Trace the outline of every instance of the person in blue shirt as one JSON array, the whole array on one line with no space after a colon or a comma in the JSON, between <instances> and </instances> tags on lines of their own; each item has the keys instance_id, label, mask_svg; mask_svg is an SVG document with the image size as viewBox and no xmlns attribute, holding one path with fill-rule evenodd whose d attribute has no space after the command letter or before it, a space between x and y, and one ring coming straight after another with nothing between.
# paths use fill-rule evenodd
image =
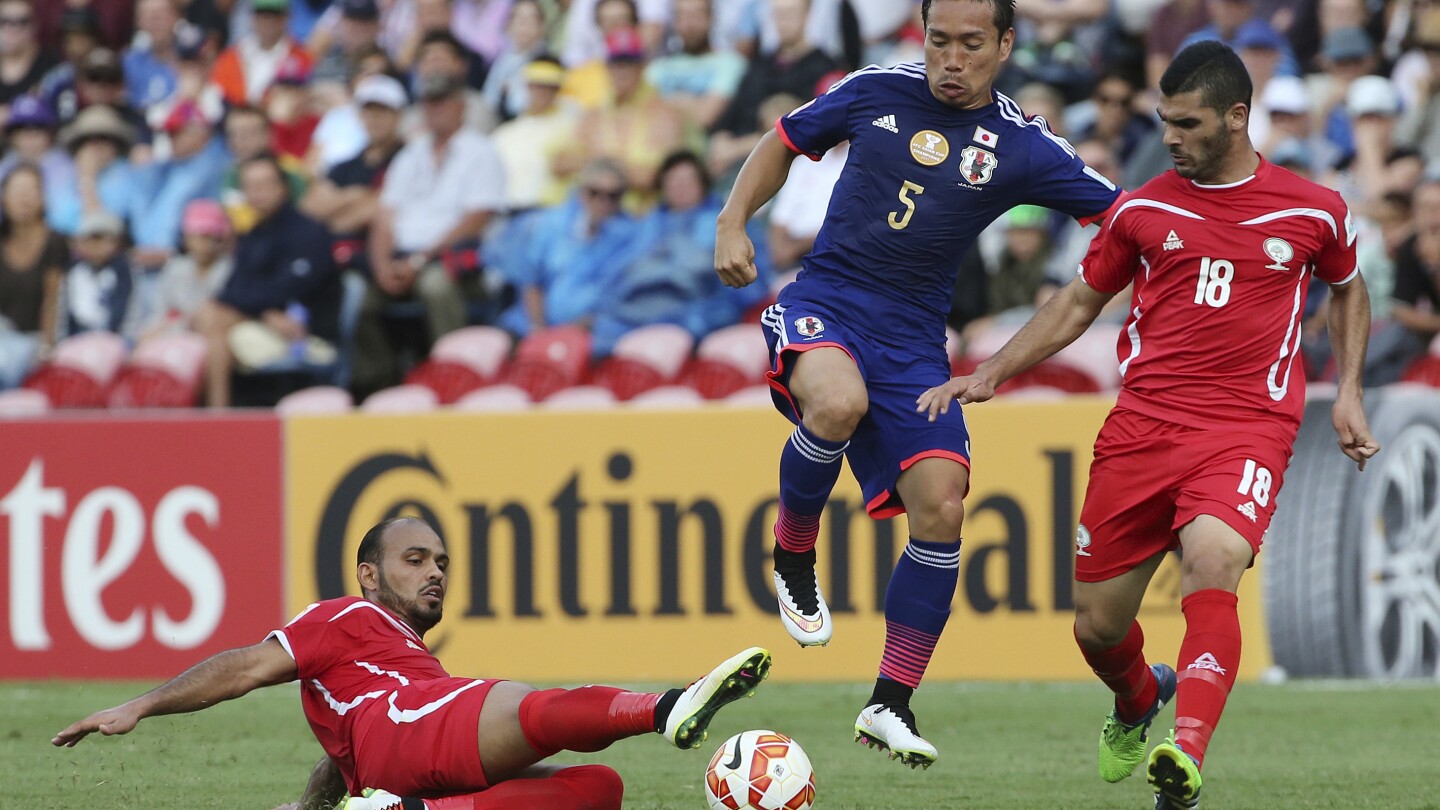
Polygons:
<instances>
[{"instance_id":1,"label":"person in blue shirt","mask_svg":"<svg viewBox=\"0 0 1440 810\"><path fill-rule=\"evenodd\" d=\"M150 268L158 267L169 258L181 241L180 223L185 206L195 199L218 199L231 158L223 143L215 134L213 125L195 103L187 101L174 108L163 126L170 139L171 153L167 159L149 164L137 171L142 200L133 213L132 231L140 264Z\"/></svg>"},{"instance_id":2,"label":"person in blue shirt","mask_svg":"<svg viewBox=\"0 0 1440 810\"><path fill-rule=\"evenodd\" d=\"M926 62L860 69L834 85L829 92L782 117L751 153L717 222L716 270L726 285L741 288L755 281L754 247L743 231L746 221L784 184L791 161L800 154L817 161L828 149L848 139L850 155L831 198L825 222L797 277L762 316L773 364L769 376L776 407L798 426L782 450L774 577L783 625L802 646L823 645L831 639L831 619L814 575L819 517L839 474L842 456L849 460L872 518L909 514L910 541L892 573L885 601L886 640L875 688L855 724L856 740L889 750L906 765L927 767L939 757L936 748L920 735L910 703L947 620L957 580L964 497L969 489L969 434L957 408L931 423L915 404L927 387L949 380L945 323L959 263L983 228L1017 204L1049 206L1083 221L1104 217L1120 193L1110 181L1087 167L1041 118L1027 118L1014 102L991 88L1013 45L1014 0L922 0Z\"/></svg>"}]
</instances>

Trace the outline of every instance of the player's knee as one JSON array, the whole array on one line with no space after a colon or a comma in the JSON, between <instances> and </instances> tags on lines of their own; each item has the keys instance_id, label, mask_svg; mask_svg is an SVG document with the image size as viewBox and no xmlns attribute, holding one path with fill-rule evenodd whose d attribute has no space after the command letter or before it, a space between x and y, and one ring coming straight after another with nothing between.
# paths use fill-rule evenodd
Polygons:
<instances>
[{"instance_id":1,"label":"player's knee","mask_svg":"<svg viewBox=\"0 0 1440 810\"><path fill-rule=\"evenodd\" d=\"M804 425L819 437L828 441L846 441L853 435L860 420L868 410L868 400L863 390L841 389L826 392L804 404Z\"/></svg>"},{"instance_id":2,"label":"player's knee","mask_svg":"<svg viewBox=\"0 0 1440 810\"><path fill-rule=\"evenodd\" d=\"M607 766L594 764L566 768L561 774L571 783L575 793L586 798L583 810L621 810L624 788L622 779L618 772Z\"/></svg>"},{"instance_id":3,"label":"player's knee","mask_svg":"<svg viewBox=\"0 0 1440 810\"><path fill-rule=\"evenodd\" d=\"M1187 594L1199 590L1216 589L1234 591L1249 561L1236 555L1207 550L1202 552L1188 551L1182 557L1181 572L1183 589Z\"/></svg>"},{"instance_id":4,"label":"player's knee","mask_svg":"<svg viewBox=\"0 0 1440 810\"><path fill-rule=\"evenodd\" d=\"M1076 639L1080 646L1086 649L1099 650L1111 649L1123 643L1129 631L1132 620L1106 614L1087 605L1077 604L1074 631Z\"/></svg>"}]
</instances>

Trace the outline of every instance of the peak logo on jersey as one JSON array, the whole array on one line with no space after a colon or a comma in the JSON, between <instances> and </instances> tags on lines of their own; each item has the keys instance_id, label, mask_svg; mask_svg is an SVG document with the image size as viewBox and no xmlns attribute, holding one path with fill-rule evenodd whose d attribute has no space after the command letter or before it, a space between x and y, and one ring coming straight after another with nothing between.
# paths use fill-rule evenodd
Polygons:
<instances>
[{"instance_id":1,"label":"peak logo on jersey","mask_svg":"<svg viewBox=\"0 0 1440 810\"><path fill-rule=\"evenodd\" d=\"M1282 271L1287 271L1291 270L1286 264L1294 259L1294 251L1292 246L1282 238L1272 237L1264 241L1262 248L1266 255L1273 260L1272 264L1266 265L1267 269Z\"/></svg>"},{"instance_id":2,"label":"peak logo on jersey","mask_svg":"<svg viewBox=\"0 0 1440 810\"><path fill-rule=\"evenodd\" d=\"M997 134L977 125L972 140L986 146L993 148L998 146L998 136Z\"/></svg>"},{"instance_id":3,"label":"peak logo on jersey","mask_svg":"<svg viewBox=\"0 0 1440 810\"><path fill-rule=\"evenodd\" d=\"M876 119L872 123L873 126L884 129L896 134L900 133L897 125L895 116L892 114L882 116Z\"/></svg>"},{"instance_id":4,"label":"peak logo on jersey","mask_svg":"<svg viewBox=\"0 0 1440 810\"><path fill-rule=\"evenodd\" d=\"M961 153L960 171L964 180L970 184L976 186L985 184L992 178L994 170L998 165L998 160L993 153L975 146L967 146Z\"/></svg>"},{"instance_id":5,"label":"peak logo on jersey","mask_svg":"<svg viewBox=\"0 0 1440 810\"><path fill-rule=\"evenodd\" d=\"M1249 501L1236 507L1239 512L1246 517L1253 523L1257 522L1257 515L1256 508L1253 501Z\"/></svg>"},{"instance_id":6,"label":"peak logo on jersey","mask_svg":"<svg viewBox=\"0 0 1440 810\"><path fill-rule=\"evenodd\" d=\"M825 327L823 323L820 319L813 316L806 316L798 319L794 322L796 331L804 338L811 339L816 337L823 333Z\"/></svg>"},{"instance_id":7,"label":"peak logo on jersey","mask_svg":"<svg viewBox=\"0 0 1440 810\"><path fill-rule=\"evenodd\" d=\"M1213 671L1221 675L1226 674L1226 670L1220 666L1213 654L1207 652L1202 654L1193 662L1187 666L1187 670L1196 669L1201 669Z\"/></svg>"},{"instance_id":8,"label":"peak logo on jersey","mask_svg":"<svg viewBox=\"0 0 1440 810\"><path fill-rule=\"evenodd\" d=\"M910 143L910 150L913 158L924 166L936 166L948 159L950 152L950 147L946 138L939 133L932 130L922 130L913 136Z\"/></svg>"},{"instance_id":9,"label":"peak logo on jersey","mask_svg":"<svg viewBox=\"0 0 1440 810\"><path fill-rule=\"evenodd\" d=\"M1179 238L1175 231L1171 229L1163 245L1163 249L1166 251L1181 249L1184 247L1183 241Z\"/></svg>"},{"instance_id":10,"label":"peak logo on jersey","mask_svg":"<svg viewBox=\"0 0 1440 810\"><path fill-rule=\"evenodd\" d=\"M1082 556L1087 557L1092 556L1087 550L1092 541L1091 535L1087 527L1083 524L1079 524L1077 529L1076 540L1076 556Z\"/></svg>"}]
</instances>

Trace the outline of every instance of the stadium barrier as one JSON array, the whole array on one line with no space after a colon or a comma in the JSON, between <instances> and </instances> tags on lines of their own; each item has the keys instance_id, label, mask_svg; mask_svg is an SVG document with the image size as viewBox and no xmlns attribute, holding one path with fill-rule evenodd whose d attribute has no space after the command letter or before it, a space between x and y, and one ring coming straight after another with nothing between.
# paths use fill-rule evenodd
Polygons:
<instances>
[{"instance_id":1,"label":"stadium barrier","mask_svg":"<svg viewBox=\"0 0 1440 810\"><path fill-rule=\"evenodd\" d=\"M5 611L0 678L162 678L219 649L254 642L316 598L354 592L354 552L363 529L389 514L425 514L446 535L453 558L446 620L429 640L453 672L546 681L667 681L691 676L692 665L743 644L766 644L777 653L776 677L791 680L866 680L873 676L884 629L881 609L888 570L906 542L904 519L875 523L864 516L857 487L844 474L822 526L820 575L837 617L835 641L823 651L797 649L775 620L767 558L777 489L775 463L789 428L767 410L708 407L693 410L299 417L263 415L63 416L0 423L0 608ZM1440 547L1440 393L1397 385L1368 395L1371 425L1386 451L1361 474L1338 458L1323 391L1311 399L1265 554L1243 584L1242 618L1247 640L1241 678L1256 678L1274 663L1299 676L1436 677L1440 627L1430 606L1440 601L1433 573ZM1071 560L1092 440L1110 401L1080 397L1051 402L998 402L970 408L975 468L955 614L929 674L936 679L1089 679L1070 638ZM1174 560L1159 571L1143 615L1151 654L1171 657L1183 630Z\"/></svg>"}]
</instances>

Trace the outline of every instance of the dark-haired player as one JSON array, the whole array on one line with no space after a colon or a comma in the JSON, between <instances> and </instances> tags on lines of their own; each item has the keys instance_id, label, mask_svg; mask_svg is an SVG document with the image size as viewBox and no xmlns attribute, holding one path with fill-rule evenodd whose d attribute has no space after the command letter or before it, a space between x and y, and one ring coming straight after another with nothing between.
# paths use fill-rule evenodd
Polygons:
<instances>
[{"instance_id":1,"label":"dark-haired player","mask_svg":"<svg viewBox=\"0 0 1440 810\"><path fill-rule=\"evenodd\" d=\"M773 366L769 375L777 408L797 426L782 452L774 566L781 621L792 637L804 647L829 643L833 625L814 571L819 518L846 457L864 493L868 513L878 519L908 512L910 540L893 572L885 599L886 641L875 689L855 722L856 739L888 749L905 764L929 766L939 754L919 733L910 703L947 621L957 581L965 495L969 485L969 434L959 409L932 423L913 411L917 395L949 379L945 325L958 264L981 230L1012 207L1025 203L1054 207L1085 222L1103 216L1119 195L1113 183L1087 168L1041 118L1027 118L1013 100L992 91L993 79L1013 47L1014 0L924 0L925 62L856 71L825 94L781 118L749 156L717 225L716 270L727 285L738 288L755 281L754 248L744 231L745 222L784 184L791 161L801 154L815 161L841 141L850 141L849 154L815 245L796 280L763 315Z\"/></svg>"},{"instance_id":2,"label":"dark-haired player","mask_svg":"<svg viewBox=\"0 0 1440 810\"><path fill-rule=\"evenodd\" d=\"M952 399L973 403L991 398L996 386L1061 349L1080 335L1114 294L1133 282L1132 311L1118 347L1123 382L1117 403L1097 438L1076 547L1075 635L1085 659L1117 697L1099 739L1099 772L1108 782L1123 779L1144 759L1147 729L1162 705L1176 698L1176 730L1150 753L1148 770L1158 808L1196 808L1201 786L1200 768L1239 667L1241 643L1236 590L1271 520L1304 405L1304 378L1298 353L1306 290L1312 275L1331 285L1330 335L1341 377L1332 417L1343 453L1361 466L1378 451L1362 407L1361 370L1370 322L1366 288L1356 268L1354 226L1341 196L1269 163L1256 153L1246 133L1253 86L1240 58L1222 43L1204 41L1180 52L1161 78L1159 112L1174 168L1125 197L1094 240L1075 281L1051 299L1009 343L969 375L925 393L918 410L942 417ZM1182 547L1181 590L1186 632L1179 653L1179 676L1165 663L1146 667L1137 608L1165 552Z\"/></svg>"},{"instance_id":3,"label":"dark-haired player","mask_svg":"<svg viewBox=\"0 0 1440 810\"><path fill-rule=\"evenodd\" d=\"M329 762L321 762L303 805L329 807L349 788L348 810L484 810L531 806L553 810L619 810L624 787L617 773L602 765L555 767L540 762L560 750L598 751L621 739L655 731L680 749L698 746L716 709L752 691L768 674L770 655L756 647L734 656L687 688L660 693L637 693L606 686L541 690L516 682L451 677L424 645L423 635L441 620L449 559L442 541L424 521L401 517L374 526L359 544L357 575L365 598L345 597L315 603L259 644L218 653L149 693L71 724L52 739L56 746L73 746L89 733L125 734L145 717L196 711L261 687L300 679L303 711ZM327 785L326 773L338 770L344 784ZM362 789L380 789L364 797Z\"/></svg>"}]
</instances>

